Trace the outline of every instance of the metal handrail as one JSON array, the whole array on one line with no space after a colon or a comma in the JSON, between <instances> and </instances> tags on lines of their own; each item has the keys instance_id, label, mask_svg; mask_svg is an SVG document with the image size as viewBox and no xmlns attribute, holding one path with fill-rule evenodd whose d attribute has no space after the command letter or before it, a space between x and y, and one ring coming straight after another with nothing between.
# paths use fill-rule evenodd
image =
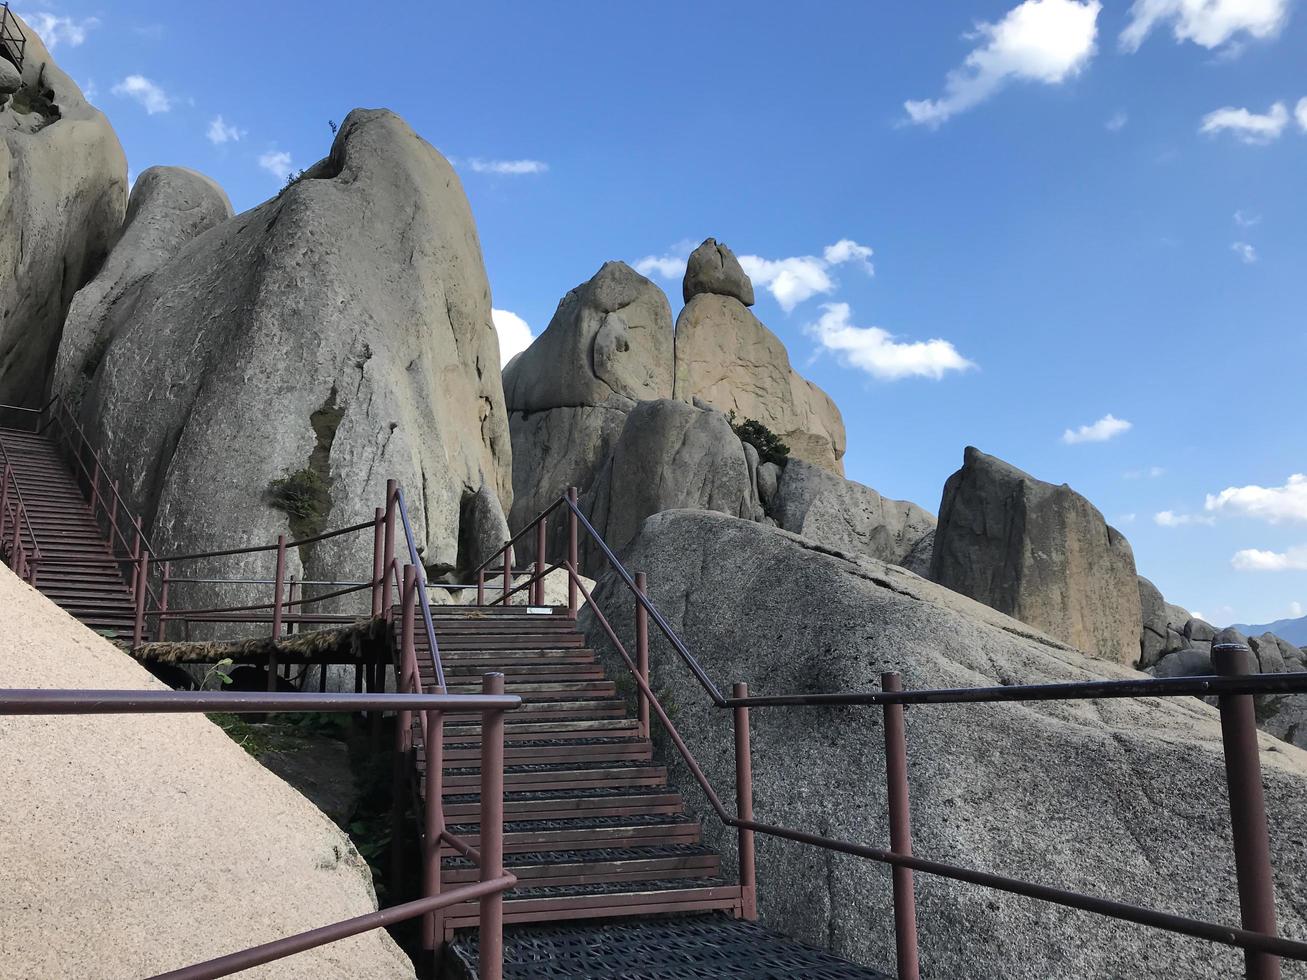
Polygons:
<instances>
[{"instance_id":1,"label":"metal handrail","mask_svg":"<svg viewBox=\"0 0 1307 980\"><path fill-rule=\"evenodd\" d=\"M895 920L900 979L918 978L915 901L911 873L916 870L1243 949L1250 979L1271 980L1279 976L1277 957L1307 961L1307 943L1275 935L1275 904L1252 694L1307 693L1307 672L1270 675L1252 674L1246 646L1219 645L1212 650L1220 675L903 691L898 673L883 674L881 691L748 697L747 685L737 683L734 697L725 698L645 593L642 582L631 575L577 506L575 490L571 491L518 533L518 539L540 525L547 513L565 504L573 515L567 567L570 588L583 594L588 608L635 679L641 704L641 725L647 737L647 709L654 712L721 823L739 832L742 893L754 888L754 832L881 862L893 868ZM905 705L1021 702L1219 695L1232 823L1235 827L1235 860L1243 928L1236 928L1091 895L915 857L912 853L903 713ZM886 769L889 792L891 849L874 848L757 821L752 818L752 782L749 743L749 708L753 707L879 705L885 711ZM733 710L736 735L737 815L731 815L655 695L648 679L647 618L653 620L718 707ZM633 660L578 574L576 528L583 527L637 600L637 662ZM533 581L542 581L546 566L542 531ZM574 592L569 609L575 616L577 605ZM744 907L750 908L754 896L747 894Z\"/></svg>"},{"instance_id":2,"label":"metal handrail","mask_svg":"<svg viewBox=\"0 0 1307 980\"><path fill-rule=\"evenodd\" d=\"M11 484L14 496L13 511L13 519L16 532L20 524L24 528L31 543L32 553L32 561L26 557L26 550L21 541L21 534L14 534L22 553L11 556L16 568L23 567L31 570L27 573L34 578L42 559L39 543L32 528L16 472L13 467L4 445L3 436L0 436L0 480L4 480L4 485L0 492L5 498L4 508L7 516L11 506L6 492Z\"/></svg>"},{"instance_id":3,"label":"metal handrail","mask_svg":"<svg viewBox=\"0 0 1307 980\"><path fill-rule=\"evenodd\" d=\"M0 43L9 45L17 69L21 73L25 59L27 40L25 35L18 27L15 19L10 10L10 5L6 0L0 9ZM16 44L16 49L12 46Z\"/></svg>"},{"instance_id":4,"label":"metal handrail","mask_svg":"<svg viewBox=\"0 0 1307 980\"><path fill-rule=\"evenodd\" d=\"M409 519L402 490L396 483L394 490L397 507L407 544L411 563L415 569L417 580L417 592L425 630L432 658L436 683L442 689L446 688L445 677L432 617L427 589L425 569L420 559L411 525Z\"/></svg>"}]
</instances>

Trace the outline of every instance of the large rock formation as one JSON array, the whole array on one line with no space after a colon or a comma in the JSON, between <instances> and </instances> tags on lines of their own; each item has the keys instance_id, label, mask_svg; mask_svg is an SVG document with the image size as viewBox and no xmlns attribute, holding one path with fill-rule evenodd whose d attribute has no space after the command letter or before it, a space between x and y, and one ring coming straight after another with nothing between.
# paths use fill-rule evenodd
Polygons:
<instances>
[{"instance_id":1,"label":"large rock formation","mask_svg":"<svg viewBox=\"0 0 1307 980\"><path fill-rule=\"evenodd\" d=\"M756 419L780 436L794 456L841 475L846 438L839 409L822 390L793 371L784 344L746 308L754 296L751 283L728 248L709 238L692 254L683 285L686 304L676 321L674 397L689 402L698 397L725 412L734 411L740 420Z\"/></svg>"},{"instance_id":2,"label":"large rock formation","mask_svg":"<svg viewBox=\"0 0 1307 980\"><path fill-rule=\"evenodd\" d=\"M670 306L663 291L622 262L608 262L589 280L565 294L545 331L504 369L503 381L514 450L514 502L509 521L515 531L521 528L572 486L588 491L637 401L672 397L674 348Z\"/></svg>"},{"instance_id":3,"label":"large rock formation","mask_svg":"<svg viewBox=\"0 0 1307 980\"><path fill-rule=\"evenodd\" d=\"M114 337L89 380L82 416L92 437L121 468L129 498L143 514L156 549L202 550L269 541L288 527L293 537L370 518L389 476L403 485L425 564L435 572L469 566L483 557L483 541L502 541L508 532L502 511L511 499L511 456L489 292L472 215L457 176L446 160L393 113L356 109L342 124L329 156L267 203L194 238L136 287L132 314L114 327ZM293 558L288 572L315 579L346 580L370 575L370 543L350 536L311 546ZM275 481L289 478L288 488L311 502L294 521L276 506ZM225 571L268 575L267 555L224 564Z\"/></svg>"},{"instance_id":4,"label":"large rock formation","mask_svg":"<svg viewBox=\"0 0 1307 980\"><path fill-rule=\"evenodd\" d=\"M1194 698L911 707L907 715L914 845L917 855L1222 922L1239 921L1217 713ZM651 594L667 619L720 688L745 679L754 694L874 690L881 671L901 670L906 688L942 688L1138 677L1129 669L1089 658L1013 619L887 564L833 554L785 532L715 514L675 511L649 518L624 554L629 568L648 572ZM1146 976L1153 980L1219 980L1242 974L1242 957L1230 949L919 873L916 880L924 975L992 980ZM874 846L887 846L884 764L876 709L766 708L751 712L755 819ZM759 835L758 874L760 915L772 927L890 972L895 959L890 873L881 865ZM1307 754L1263 738L1263 763L1283 933L1300 936L1307 927L1299 884L1307 874ZM732 809L734 765L730 713L715 708L676 654L658 637L652 652L652 683L727 807ZM595 599L624 639L633 636L633 604L614 576L600 579ZM735 852L735 835L724 831L698 797L707 835L728 857ZM674 749L663 738L659 748L684 792L698 792ZM582 614L592 645L608 649L597 622Z\"/></svg>"},{"instance_id":5,"label":"large rock formation","mask_svg":"<svg viewBox=\"0 0 1307 980\"><path fill-rule=\"evenodd\" d=\"M1095 507L1065 484L1058 486L1039 481L1007 463L969 447L965 450L963 467L948 479L942 497L931 565L931 579L1027 623L1091 655L1127 664L1137 663L1140 654L1141 616L1140 592L1131 548L1125 538L1107 523Z\"/></svg>"},{"instance_id":6,"label":"large rock formation","mask_svg":"<svg viewBox=\"0 0 1307 980\"><path fill-rule=\"evenodd\" d=\"M835 475L815 465L794 458L784 467L775 499L767 509L780 527L826 546L896 564L903 565L920 541L934 529L935 518L913 503L885 498L871 488Z\"/></svg>"},{"instance_id":7,"label":"large rock formation","mask_svg":"<svg viewBox=\"0 0 1307 980\"><path fill-rule=\"evenodd\" d=\"M17 25L27 40L21 85L9 97L0 92L0 402L39 406L45 395L64 319L75 292L95 275L122 223L127 196L127 164L121 145L103 114L88 103L74 81L58 68L38 36L20 18Z\"/></svg>"},{"instance_id":8,"label":"large rock formation","mask_svg":"<svg viewBox=\"0 0 1307 980\"><path fill-rule=\"evenodd\" d=\"M667 399L638 403L627 418L625 426L592 487L582 500L582 509L609 546L620 553L647 516L666 510L684 508L714 511L751 520L762 519L762 509L756 493L756 458L734 433L724 415L709 407ZM606 567L596 546L587 538L583 542L583 565L594 574Z\"/></svg>"},{"instance_id":9,"label":"large rock formation","mask_svg":"<svg viewBox=\"0 0 1307 980\"><path fill-rule=\"evenodd\" d=\"M65 321L52 380L52 389L67 396L74 406L119 326L132 318L142 283L194 237L232 216L232 206L225 192L210 178L182 167L153 167L140 174L132 188L126 220L107 262L93 281L76 293Z\"/></svg>"},{"instance_id":10,"label":"large rock formation","mask_svg":"<svg viewBox=\"0 0 1307 980\"><path fill-rule=\"evenodd\" d=\"M6 886L0 890L0 973L7 977L132 977L149 976L376 910L369 868L347 837L322 812L259 764L203 714L150 716L0 717L0 779L5 787L0 827ZM168 690L122 652L80 624L0 566L0 687ZM259 969L259 975L274 978L413 978L413 967L383 929L308 951Z\"/></svg>"}]
</instances>

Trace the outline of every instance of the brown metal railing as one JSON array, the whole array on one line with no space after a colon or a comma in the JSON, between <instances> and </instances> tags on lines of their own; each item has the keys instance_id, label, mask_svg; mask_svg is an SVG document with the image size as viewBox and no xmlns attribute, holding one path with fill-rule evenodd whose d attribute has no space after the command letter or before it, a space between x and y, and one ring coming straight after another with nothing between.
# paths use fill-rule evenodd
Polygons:
<instances>
[{"instance_id":1,"label":"brown metal railing","mask_svg":"<svg viewBox=\"0 0 1307 980\"><path fill-rule=\"evenodd\" d=\"M0 436L0 529L0 546L7 554L7 564L20 578L35 586L42 555L30 522L17 478L5 448L2 436Z\"/></svg>"},{"instance_id":2,"label":"brown metal railing","mask_svg":"<svg viewBox=\"0 0 1307 980\"><path fill-rule=\"evenodd\" d=\"M883 863L892 868L898 976L903 980L917 980L919 973L914 870L1243 949L1248 980L1279 980L1281 958L1307 961L1307 943L1278 936L1269 844L1253 697L1260 694L1307 693L1307 673L1254 675L1249 650L1241 645L1216 645L1212 654L1218 676L905 691L897 672L882 674L880 691L827 694L788 694L750 697L745 683L735 683L732 696L726 698L648 597L646 575L629 572L583 514L573 487L475 571L479 604L485 604L486 577L497 559L505 570L503 593L489 604L509 603L512 594L530 587L530 603L543 605L543 576L560 565L569 571L569 615L576 617L580 596L634 679L642 733L647 735L652 714L659 722L721 823L737 830L743 914L756 916L756 873L753 834L759 833ZM912 852L904 706L1217 695L1219 700L1242 929L1090 895L917 857ZM749 712L758 707L878 705L884 713L890 849L876 848L761 822L753 818ZM648 626L651 620L696 678L715 706L732 711L735 736L736 814L729 812L650 686ZM632 657L578 574L578 536L584 531L634 598L636 656ZM561 508L569 521L568 558L552 565L547 561L545 521ZM512 545L535 531L536 555L528 581L513 590L509 573Z\"/></svg>"},{"instance_id":3,"label":"brown metal railing","mask_svg":"<svg viewBox=\"0 0 1307 980\"><path fill-rule=\"evenodd\" d=\"M0 715L130 714L216 712L236 713L303 712L418 711L436 727L446 713L481 713L483 731L481 754L483 829L479 852L471 852L480 868L480 881L440 892L439 874L424 874L424 892L420 899L300 933L159 975L170 980L205 980L225 976L378 928L421 917L423 938L437 934L440 911L459 902L480 901L480 976L485 980L502 980L502 895L516 884L517 878L503 869L503 712L520 707L521 697L504 694L504 675L486 674L481 695L451 695L443 693L273 695L269 694L103 690L0 690ZM438 843L427 848L425 868L437 861ZM423 947L433 952L434 942Z\"/></svg>"},{"instance_id":4,"label":"brown metal railing","mask_svg":"<svg viewBox=\"0 0 1307 980\"><path fill-rule=\"evenodd\" d=\"M0 44L9 59L21 73L24 64L27 40L10 10L10 5L6 0L0 8Z\"/></svg>"}]
</instances>

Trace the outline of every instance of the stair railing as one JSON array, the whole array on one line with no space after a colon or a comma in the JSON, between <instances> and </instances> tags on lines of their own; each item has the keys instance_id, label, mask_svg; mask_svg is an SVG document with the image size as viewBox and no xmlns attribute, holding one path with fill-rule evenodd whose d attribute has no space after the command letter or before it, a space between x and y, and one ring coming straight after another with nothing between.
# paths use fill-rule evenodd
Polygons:
<instances>
[{"instance_id":1,"label":"stair railing","mask_svg":"<svg viewBox=\"0 0 1307 980\"><path fill-rule=\"evenodd\" d=\"M0 478L0 547L7 551L7 564L16 574L30 585L36 586L38 572L42 559L39 544L32 529L20 486L4 446L3 438L0 436L0 468L4 474Z\"/></svg>"},{"instance_id":2,"label":"stair railing","mask_svg":"<svg viewBox=\"0 0 1307 980\"><path fill-rule=\"evenodd\" d=\"M543 579L553 567L546 561L544 521L561 508L569 520L568 550L569 614L575 619L580 597L635 681L642 729L647 736L650 713L655 716L720 822L738 834L742 916L757 916L754 834L762 834L887 864L892 873L898 977L902 980L917 980L919 973L914 870L1242 949L1249 980L1279 980L1280 958L1307 961L1307 942L1277 936L1275 899L1253 695L1307 693L1307 673L1256 674L1246 645L1218 645L1212 650L1217 675L952 689L904 690L899 672L882 673L880 690L822 694L750 696L745 683L736 683L727 699L649 598L646 575L628 571L582 511L574 487L515 535L514 542L536 530L537 554L527 582L510 591L506 577L503 595L486 604L483 585L488 565L507 552L497 553L475 570L480 605L507 603L511 591L530 588L532 604L543 604ZM1242 929L1091 895L916 857L912 850L907 747L904 706L1192 696L1219 697ZM752 810L751 708L877 706L883 709L890 848L877 848L757 821ZM651 620L717 708L731 711L734 725L736 812L730 813L650 685L648 627ZM636 654L633 658L579 574L578 534L583 531L633 598Z\"/></svg>"},{"instance_id":3,"label":"stair railing","mask_svg":"<svg viewBox=\"0 0 1307 980\"><path fill-rule=\"evenodd\" d=\"M0 8L0 47L8 49L8 56L21 74L25 60L27 40L10 10L10 4L6 0Z\"/></svg>"}]
</instances>

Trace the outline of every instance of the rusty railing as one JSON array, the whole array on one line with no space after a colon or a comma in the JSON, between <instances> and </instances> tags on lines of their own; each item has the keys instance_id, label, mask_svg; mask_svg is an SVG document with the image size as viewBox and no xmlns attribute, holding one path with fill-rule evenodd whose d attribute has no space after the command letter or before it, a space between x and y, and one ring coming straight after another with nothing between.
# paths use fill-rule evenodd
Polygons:
<instances>
[{"instance_id":1,"label":"rusty railing","mask_svg":"<svg viewBox=\"0 0 1307 980\"><path fill-rule=\"evenodd\" d=\"M25 60L27 40L10 9L10 4L6 1L0 7L0 48L4 49L4 53L21 74Z\"/></svg>"},{"instance_id":2,"label":"rusty railing","mask_svg":"<svg viewBox=\"0 0 1307 980\"><path fill-rule=\"evenodd\" d=\"M543 605L543 577L560 566L569 572L569 615L576 617L580 597L634 678L641 731L647 736L655 715L722 825L736 829L743 915L757 916L754 834L762 834L887 864L892 875L899 980L916 980L920 975L913 871L931 874L1242 949L1249 980L1279 980L1281 958L1307 961L1307 942L1277 936L1274 890L1253 697L1260 694L1307 693L1307 673L1253 674L1249 650L1241 645L1218 645L1213 652L1217 676L904 691L899 673L883 673L879 692L751 696L741 681L726 698L649 598L646 575L628 571L581 510L573 487L475 570L479 605L509 604L514 593L529 590L528 603ZM913 856L904 706L1192 696L1218 696L1241 918L1240 928ZM749 716L751 709L849 705L880 706L884 714L890 848L877 848L758 821L753 816ZM730 813L653 691L649 681L649 624L651 620L693 674L715 707L731 711L735 736L736 813ZM578 537L583 530L634 599L636 655L632 657L579 575ZM527 581L513 589L509 575L512 545L535 531L536 556ZM569 523L567 558L551 565L546 557L546 520L561 508ZM486 579L497 559L505 568L502 594L488 604L485 600Z\"/></svg>"},{"instance_id":3,"label":"rusty railing","mask_svg":"<svg viewBox=\"0 0 1307 980\"><path fill-rule=\"evenodd\" d=\"M4 446L3 438L0 437L0 517L0 551L4 552L7 564L18 576L35 587L42 558L39 546L31 526L17 477Z\"/></svg>"},{"instance_id":4,"label":"rusty railing","mask_svg":"<svg viewBox=\"0 0 1307 980\"><path fill-rule=\"evenodd\" d=\"M459 902L480 901L480 976L485 980L502 979L502 894L514 886L517 878L503 869L503 712L520 707L521 697L504 694L504 675L486 674L481 694L453 695L442 693L376 694L270 694L109 690L0 690L0 715L134 714L216 712L238 713L303 712L417 711L435 727L446 713L480 713L484 732L481 757L483 820L487 829L474 858L480 867L480 881L440 892L438 874L424 876L424 892L419 899L300 933L159 975L168 980L205 980L225 976L378 928L421 917L423 938L435 934L441 910ZM433 952L435 943L423 947Z\"/></svg>"}]
</instances>

